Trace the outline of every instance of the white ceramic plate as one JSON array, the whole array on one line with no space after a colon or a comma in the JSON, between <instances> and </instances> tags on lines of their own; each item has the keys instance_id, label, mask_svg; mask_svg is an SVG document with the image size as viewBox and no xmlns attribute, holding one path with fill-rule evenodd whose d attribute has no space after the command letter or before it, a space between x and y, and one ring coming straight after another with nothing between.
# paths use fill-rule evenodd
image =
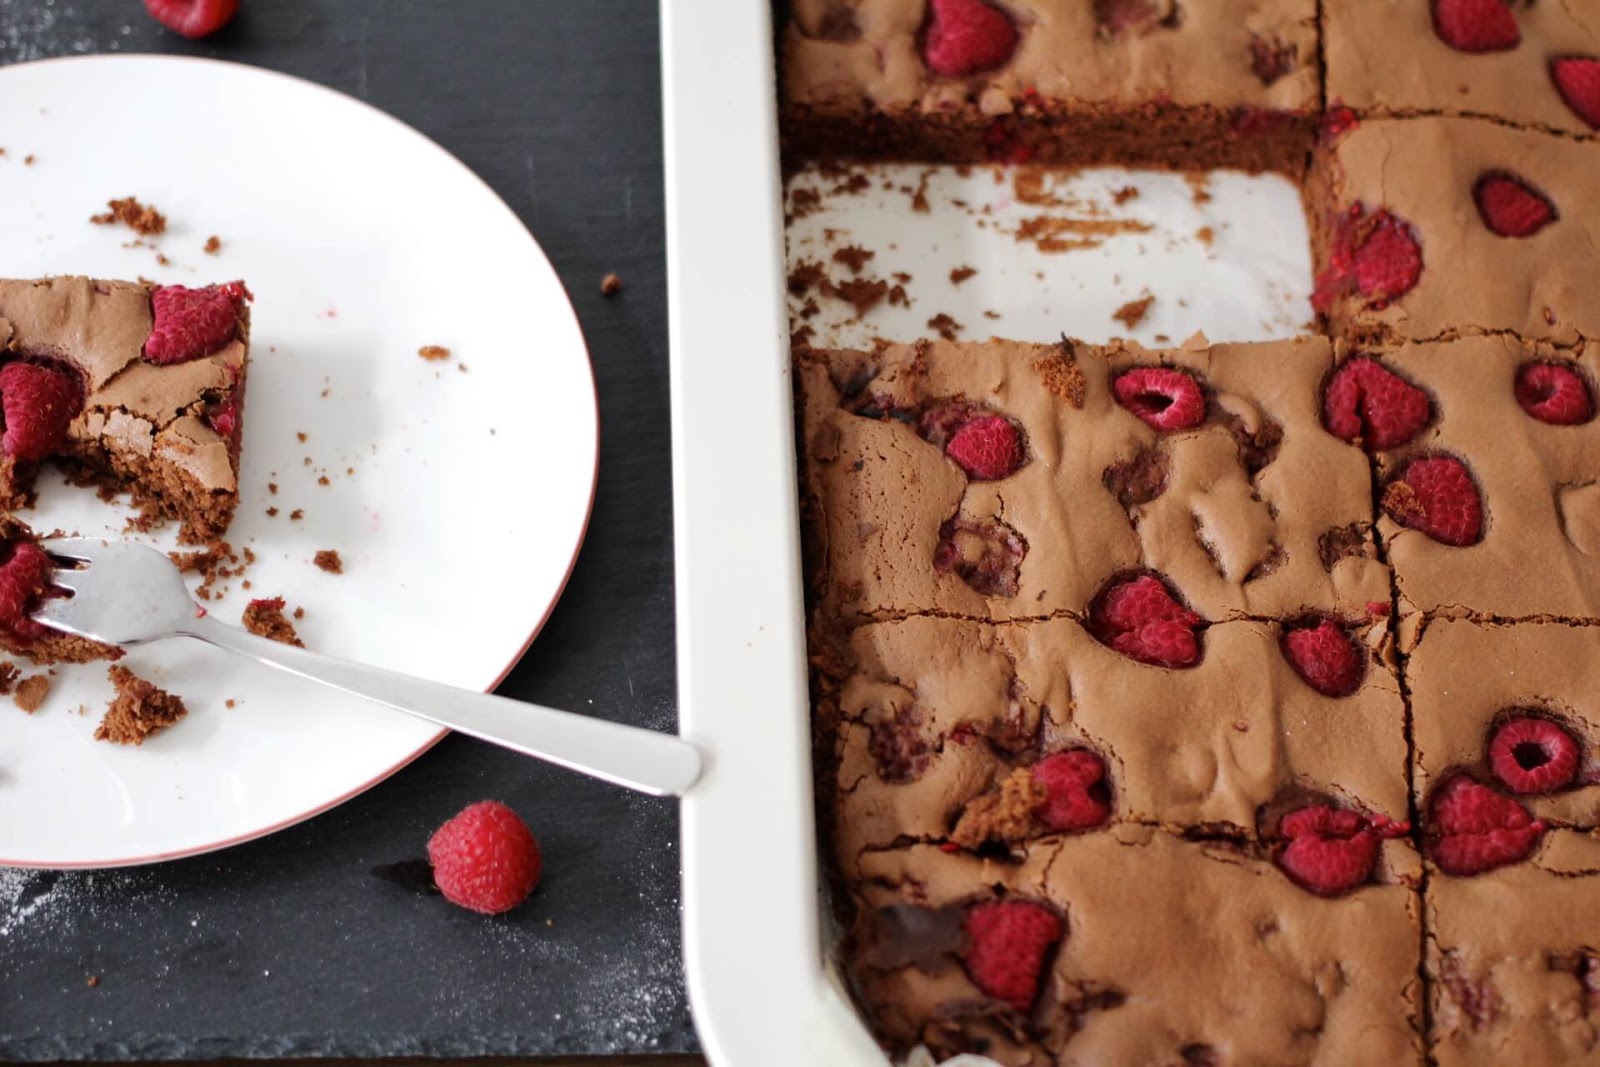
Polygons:
<instances>
[{"instance_id":1,"label":"white ceramic plate","mask_svg":"<svg viewBox=\"0 0 1600 1067\"><path fill-rule=\"evenodd\" d=\"M415 131L367 106L306 82L228 63L153 57L88 57L0 68L0 277L77 273L193 284L244 277L256 293L239 511L229 537L259 558L211 610L236 622L249 596L281 595L306 609L300 632L311 648L465 687L491 688L519 657L559 596L583 537L595 481L597 418L592 375L580 329L555 272L513 212L465 166ZM140 863L204 851L265 834L337 804L400 768L439 738L435 728L183 640L135 649L126 662L187 700L190 717L136 749L91 740L111 689L103 665L60 668L44 708L29 717L0 699L0 865L98 866ZM38 508L24 516L36 529L119 535L128 510L46 477ZM126 247L132 232L86 222L110 198L132 194L162 209L171 221L156 247ZM310 562L318 549L339 550L346 573L328 576ZM417 356L421 345L448 346L455 358L432 364ZM213 233L224 243L216 257L201 250Z\"/></svg>"}]
</instances>

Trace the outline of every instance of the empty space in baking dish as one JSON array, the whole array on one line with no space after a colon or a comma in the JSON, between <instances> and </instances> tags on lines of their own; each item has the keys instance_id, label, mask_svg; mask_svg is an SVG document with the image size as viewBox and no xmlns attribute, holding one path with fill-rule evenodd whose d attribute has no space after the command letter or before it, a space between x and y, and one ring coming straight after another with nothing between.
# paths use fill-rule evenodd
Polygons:
<instances>
[{"instance_id":1,"label":"empty space in baking dish","mask_svg":"<svg viewBox=\"0 0 1600 1067\"><path fill-rule=\"evenodd\" d=\"M797 339L821 347L868 347L877 339L901 342L942 335L970 341L998 337L1040 342L1069 337L1097 343L1121 336L1151 346L1177 345L1198 330L1214 341L1257 341L1292 337L1312 328L1310 240L1299 189L1282 176L1220 171L1192 175L1111 168L1080 170L995 165L957 166L877 164L802 168L788 179L785 198L790 317Z\"/></svg>"}]
</instances>

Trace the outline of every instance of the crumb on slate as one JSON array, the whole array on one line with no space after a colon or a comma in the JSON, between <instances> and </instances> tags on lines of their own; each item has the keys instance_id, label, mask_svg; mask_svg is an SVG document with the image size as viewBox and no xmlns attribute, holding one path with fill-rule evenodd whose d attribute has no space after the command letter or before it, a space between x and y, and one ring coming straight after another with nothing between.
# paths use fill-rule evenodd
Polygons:
<instances>
[{"instance_id":1,"label":"crumb on slate","mask_svg":"<svg viewBox=\"0 0 1600 1067\"><path fill-rule=\"evenodd\" d=\"M167 218L153 206L141 204L137 198L131 197L108 200L108 211L90 217L90 222L100 225L124 224L142 236L158 235L166 231Z\"/></svg>"},{"instance_id":2,"label":"crumb on slate","mask_svg":"<svg viewBox=\"0 0 1600 1067\"><path fill-rule=\"evenodd\" d=\"M48 677L43 674L37 674L22 680L15 685L14 703L23 711L32 714L42 706L49 692L51 685Z\"/></svg>"},{"instance_id":3,"label":"crumb on slate","mask_svg":"<svg viewBox=\"0 0 1600 1067\"><path fill-rule=\"evenodd\" d=\"M316 551L313 562L319 569L332 574L343 574L342 558L337 550L326 549Z\"/></svg>"},{"instance_id":4,"label":"crumb on slate","mask_svg":"<svg viewBox=\"0 0 1600 1067\"><path fill-rule=\"evenodd\" d=\"M116 693L94 735L95 739L119 744L140 745L150 736L177 722L188 713L181 698L166 692L119 664L114 664L107 671Z\"/></svg>"},{"instance_id":5,"label":"crumb on slate","mask_svg":"<svg viewBox=\"0 0 1600 1067\"><path fill-rule=\"evenodd\" d=\"M305 647L292 624L284 614L285 600L281 597L252 599L242 614L242 623L251 633L297 647ZM295 618L301 618L303 609L296 608Z\"/></svg>"},{"instance_id":6,"label":"crumb on slate","mask_svg":"<svg viewBox=\"0 0 1600 1067\"><path fill-rule=\"evenodd\" d=\"M451 354L450 349L437 345L426 345L418 348L418 356L427 361L434 362L448 359Z\"/></svg>"},{"instance_id":7,"label":"crumb on slate","mask_svg":"<svg viewBox=\"0 0 1600 1067\"><path fill-rule=\"evenodd\" d=\"M86 986L89 988L96 988L100 983L100 976L95 974L87 975L86 982Z\"/></svg>"},{"instance_id":8,"label":"crumb on slate","mask_svg":"<svg viewBox=\"0 0 1600 1067\"><path fill-rule=\"evenodd\" d=\"M623 286L621 278L615 273L607 273L601 280L599 288L602 296L613 296L620 292Z\"/></svg>"}]
</instances>

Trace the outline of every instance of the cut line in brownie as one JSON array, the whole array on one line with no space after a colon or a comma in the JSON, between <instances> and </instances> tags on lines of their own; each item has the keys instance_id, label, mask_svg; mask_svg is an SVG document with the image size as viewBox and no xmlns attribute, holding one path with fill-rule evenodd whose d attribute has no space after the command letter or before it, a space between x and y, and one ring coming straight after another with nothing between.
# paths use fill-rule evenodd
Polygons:
<instances>
[{"instance_id":1,"label":"cut line in brownie","mask_svg":"<svg viewBox=\"0 0 1600 1067\"><path fill-rule=\"evenodd\" d=\"M797 349L805 528L812 601L825 617L896 617L922 612L998 620L1088 614L1095 598L1118 579L1150 570L1166 577L1182 602L1208 620L1329 615L1352 619L1387 610L1391 585L1372 538L1371 472L1364 454L1320 425L1321 390L1332 365L1332 349L1323 339L1213 346L1198 338L1179 348L1149 351L1129 342L1115 345L927 342L886 346L875 352ZM983 467L985 432L1013 451L996 467Z\"/></svg>"},{"instance_id":2,"label":"cut line in brownie","mask_svg":"<svg viewBox=\"0 0 1600 1067\"><path fill-rule=\"evenodd\" d=\"M72 476L132 495L148 520L173 519L180 523L179 540L200 544L214 542L225 532L237 503L239 449L249 345L248 291L239 283L194 289L72 277L0 281L0 397L6 421L0 463L0 496L8 510L31 505L33 481L41 461L55 460Z\"/></svg>"},{"instance_id":3,"label":"cut line in brownie","mask_svg":"<svg viewBox=\"0 0 1600 1067\"><path fill-rule=\"evenodd\" d=\"M781 33L782 132L788 157L847 157L903 160L1041 162L1077 165L1109 164L1194 169L1225 167L1302 175L1321 101L1315 0L1209 0L1204 5L1166 0L1009 0L999 5L960 0L927 4L905 0L796 0Z\"/></svg>"}]
</instances>

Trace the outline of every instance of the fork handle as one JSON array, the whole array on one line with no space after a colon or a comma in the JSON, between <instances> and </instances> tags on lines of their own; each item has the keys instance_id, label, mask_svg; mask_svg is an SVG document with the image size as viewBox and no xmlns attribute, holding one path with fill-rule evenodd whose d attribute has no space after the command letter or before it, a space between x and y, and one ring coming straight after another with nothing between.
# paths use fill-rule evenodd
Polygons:
<instances>
[{"instance_id":1,"label":"fork handle","mask_svg":"<svg viewBox=\"0 0 1600 1067\"><path fill-rule=\"evenodd\" d=\"M263 638L203 614L183 627L185 634L276 668L477 738L650 795L683 795L699 778L703 760L697 747L680 737L429 681L321 654Z\"/></svg>"}]
</instances>

